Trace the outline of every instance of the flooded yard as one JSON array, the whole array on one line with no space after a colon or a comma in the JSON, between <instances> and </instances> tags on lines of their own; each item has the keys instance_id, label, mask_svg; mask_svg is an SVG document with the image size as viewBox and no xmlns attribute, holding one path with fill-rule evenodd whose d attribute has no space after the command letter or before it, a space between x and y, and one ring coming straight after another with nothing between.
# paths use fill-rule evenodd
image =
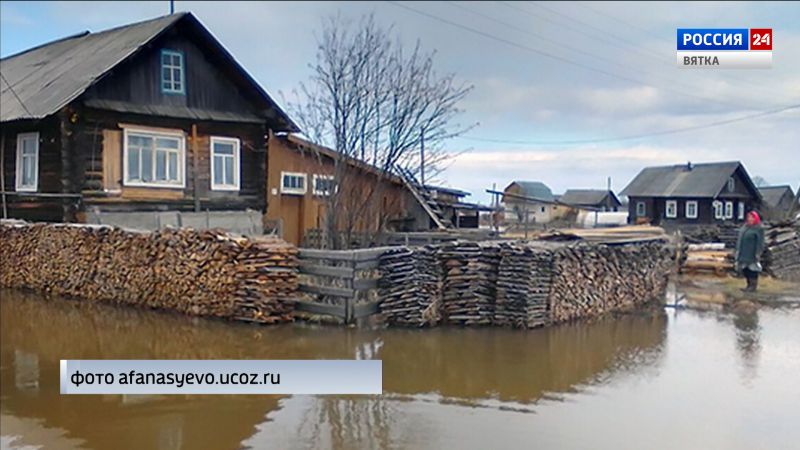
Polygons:
<instances>
[{"instance_id":1,"label":"flooded yard","mask_svg":"<svg viewBox=\"0 0 800 450\"><path fill-rule=\"evenodd\" d=\"M14 291L1 291L0 444L1 448L108 449L286 449L331 448L336 449L551 448L652 449L697 448L708 449L795 448L800 439L800 387L800 310L794 306L702 311L686 309L661 309L536 330L438 328L427 330L384 329L378 330L350 329L299 324L266 327L190 318L174 314L59 299ZM382 359L384 396L60 396L58 381L59 359L344 359L373 358Z\"/></svg>"}]
</instances>

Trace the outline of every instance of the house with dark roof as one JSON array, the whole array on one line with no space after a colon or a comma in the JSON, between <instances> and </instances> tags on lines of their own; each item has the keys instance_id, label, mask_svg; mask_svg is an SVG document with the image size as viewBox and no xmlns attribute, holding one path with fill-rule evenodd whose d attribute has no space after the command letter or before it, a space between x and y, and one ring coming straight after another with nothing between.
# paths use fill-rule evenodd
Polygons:
<instances>
[{"instance_id":1,"label":"house with dark roof","mask_svg":"<svg viewBox=\"0 0 800 450\"><path fill-rule=\"evenodd\" d=\"M798 209L799 205L797 203L795 194L790 185L783 185L779 186L763 186L758 188L763 200L763 205L762 207L765 218L772 220L782 220L790 217L794 211Z\"/></svg>"},{"instance_id":2,"label":"house with dark roof","mask_svg":"<svg viewBox=\"0 0 800 450\"><path fill-rule=\"evenodd\" d=\"M569 208L563 206L559 207L558 202L551 189L541 181L513 181L503 191L502 200L505 212L504 219L507 224L512 226L519 225L546 224L566 213Z\"/></svg>"},{"instance_id":3,"label":"house with dark roof","mask_svg":"<svg viewBox=\"0 0 800 450\"><path fill-rule=\"evenodd\" d=\"M609 212L616 212L622 204L613 191L609 190L583 189L569 189L563 195L559 196L558 201L566 205L575 207L579 209L588 209L596 211Z\"/></svg>"},{"instance_id":4,"label":"house with dark roof","mask_svg":"<svg viewBox=\"0 0 800 450\"><path fill-rule=\"evenodd\" d=\"M267 133L299 130L289 117L207 29L190 13L180 13L93 33L83 32L0 59L0 103L3 214L8 217L53 221L85 221L88 214L118 214L147 211L265 211Z\"/></svg>"},{"instance_id":5,"label":"house with dark roof","mask_svg":"<svg viewBox=\"0 0 800 450\"><path fill-rule=\"evenodd\" d=\"M739 223L744 221L746 212L761 207L761 195L742 164L738 162L718 162L716 163L688 164L644 168L619 194L629 198L629 223L649 223L657 225L702 224L723 223Z\"/></svg>"}]
</instances>

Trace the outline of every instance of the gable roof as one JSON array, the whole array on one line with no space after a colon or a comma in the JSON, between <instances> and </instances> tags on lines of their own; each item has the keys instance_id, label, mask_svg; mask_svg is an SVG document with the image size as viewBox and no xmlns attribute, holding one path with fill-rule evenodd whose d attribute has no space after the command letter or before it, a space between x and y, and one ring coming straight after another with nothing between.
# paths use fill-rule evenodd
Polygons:
<instances>
[{"instance_id":1,"label":"gable roof","mask_svg":"<svg viewBox=\"0 0 800 450\"><path fill-rule=\"evenodd\" d=\"M538 199L546 201L554 201L555 199L551 190L547 185L539 181L513 181L505 190L507 191L512 186L516 184L520 187L520 195L534 199Z\"/></svg>"},{"instance_id":2,"label":"gable roof","mask_svg":"<svg viewBox=\"0 0 800 450\"><path fill-rule=\"evenodd\" d=\"M786 185L782 185L780 186L769 186L759 187L758 189L761 194L763 201L767 204L771 206L777 206L781 200L784 195L788 192L791 198L794 199L795 195L790 186Z\"/></svg>"},{"instance_id":3,"label":"gable roof","mask_svg":"<svg viewBox=\"0 0 800 450\"><path fill-rule=\"evenodd\" d=\"M684 164L668 166L648 167L642 170L619 195L635 197L716 197L726 184L728 179L741 167L745 181L749 184L750 190L757 196L761 196L739 161L727 162L706 163L694 164Z\"/></svg>"},{"instance_id":4,"label":"gable roof","mask_svg":"<svg viewBox=\"0 0 800 450\"><path fill-rule=\"evenodd\" d=\"M563 203L574 205L590 205L595 206L604 204L606 197L610 195L616 206L620 204L619 200L613 192L609 190L581 189L568 189L558 200Z\"/></svg>"},{"instance_id":5,"label":"gable roof","mask_svg":"<svg viewBox=\"0 0 800 450\"><path fill-rule=\"evenodd\" d=\"M239 73L238 81L252 91L253 99L262 104L265 116L274 119L276 131L293 131L299 129L262 88L192 14L183 12L93 33L87 31L35 47L0 60L0 68L3 78L0 88L0 102L3 106L0 116L0 122L44 118L56 112L77 98L106 75L114 68L137 54L151 42L179 23L186 24L198 31L204 44L215 51Z\"/></svg>"}]
</instances>

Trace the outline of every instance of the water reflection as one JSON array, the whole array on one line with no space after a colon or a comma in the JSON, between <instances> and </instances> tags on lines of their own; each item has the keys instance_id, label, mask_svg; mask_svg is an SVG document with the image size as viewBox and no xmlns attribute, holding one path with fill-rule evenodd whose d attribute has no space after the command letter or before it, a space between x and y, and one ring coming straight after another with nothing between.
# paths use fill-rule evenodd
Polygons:
<instances>
[{"instance_id":1,"label":"water reflection","mask_svg":"<svg viewBox=\"0 0 800 450\"><path fill-rule=\"evenodd\" d=\"M667 321L663 314L629 315L595 322L528 331L499 329L359 330L294 325L262 327L188 318L170 314L59 299L48 300L15 291L0 291L0 344L0 377L4 436L21 435L25 438L13 445L36 444L35 433L5 429L23 427L22 422L36 423L41 432L57 433L63 438L56 447L108 448L169 449L264 447L248 440L269 425L269 420L279 411L292 419L281 431L293 435L301 447L378 448L404 446L404 429L424 430L425 417L399 412L397 404L447 404L533 411L537 402L648 370L656 373L664 351ZM58 390L59 359L303 359L378 358L384 360L384 397L306 397L282 398L263 396L60 396Z\"/></svg>"}]
</instances>

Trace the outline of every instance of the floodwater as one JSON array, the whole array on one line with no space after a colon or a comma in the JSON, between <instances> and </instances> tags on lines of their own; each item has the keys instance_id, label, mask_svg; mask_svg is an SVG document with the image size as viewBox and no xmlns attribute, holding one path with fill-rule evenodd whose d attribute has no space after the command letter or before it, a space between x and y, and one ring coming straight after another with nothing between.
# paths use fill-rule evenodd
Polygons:
<instances>
[{"instance_id":1,"label":"floodwater","mask_svg":"<svg viewBox=\"0 0 800 450\"><path fill-rule=\"evenodd\" d=\"M763 309L738 313L667 310L611 317L599 321L527 331L499 329L365 330L297 325L265 327L189 318L167 313L41 297L16 291L1 291L0 448L109 449L369 449L373 448L422 449L588 448L597 449L766 449L799 448L800 428L800 309ZM60 396L58 380L59 359L301 359L380 358L384 366L384 396Z\"/></svg>"}]
</instances>

